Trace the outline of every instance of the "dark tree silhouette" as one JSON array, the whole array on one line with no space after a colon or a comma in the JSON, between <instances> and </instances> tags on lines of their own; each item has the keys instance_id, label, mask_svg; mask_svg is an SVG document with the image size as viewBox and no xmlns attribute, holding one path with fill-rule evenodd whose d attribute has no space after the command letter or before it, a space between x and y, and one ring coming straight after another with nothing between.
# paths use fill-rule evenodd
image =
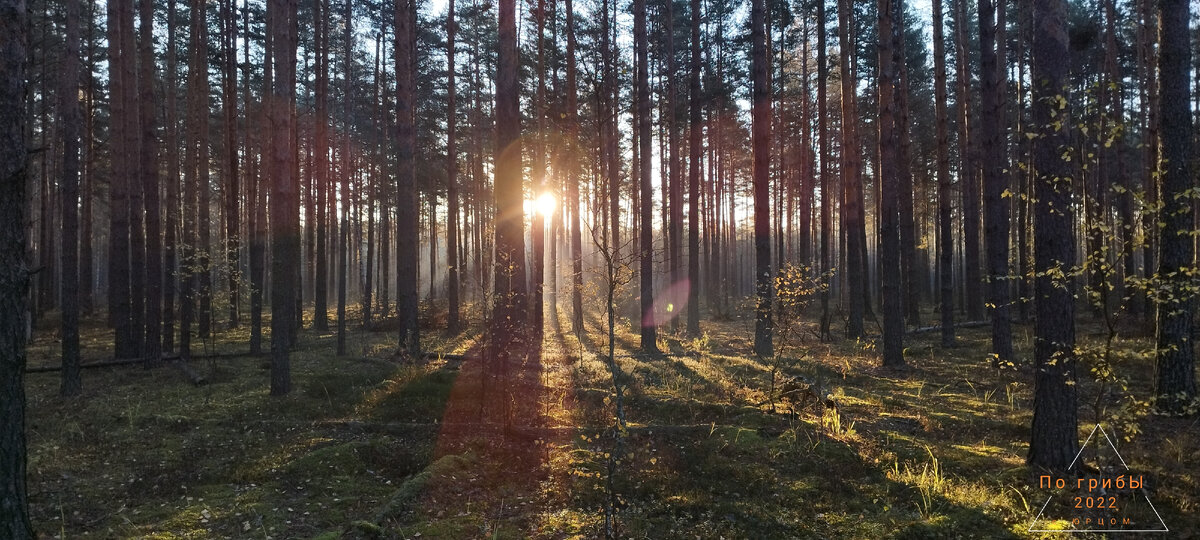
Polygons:
<instances>
[{"instance_id":1,"label":"dark tree silhouette","mask_svg":"<svg viewBox=\"0 0 1200 540\"><path fill-rule=\"evenodd\" d=\"M1068 276L1074 265L1075 238L1072 234L1071 184L1072 166L1062 157L1069 144L1068 130L1056 128L1068 125L1067 92L1068 43L1065 0L1034 0L1034 18L1037 26L1033 34L1032 61L1033 98L1032 121L1038 133L1034 146L1034 211L1035 225L1034 254L1036 275L1034 345L1035 368L1034 410L1028 460L1029 465L1055 470L1067 470L1078 451L1078 426L1073 292Z\"/></svg>"}]
</instances>

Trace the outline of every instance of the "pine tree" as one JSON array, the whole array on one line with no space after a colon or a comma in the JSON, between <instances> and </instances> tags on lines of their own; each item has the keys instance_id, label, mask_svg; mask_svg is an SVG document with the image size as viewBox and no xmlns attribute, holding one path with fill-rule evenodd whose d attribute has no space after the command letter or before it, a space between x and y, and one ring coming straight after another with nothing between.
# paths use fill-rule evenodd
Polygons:
<instances>
[{"instance_id":1,"label":"pine tree","mask_svg":"<svg viewBox=\"0 0 1200 540\"><path fill-rule=\"evenodd\" d=\"M1039 131L1034 144L1034 213L1035 223L1034 256L1036 266L1034 347L1035 367L1034 407L1031 436L1027 462L1031 465L1053 470L1066 471L1078 452L1078 426L1073 292L1067 276L1074 265L1075 240L1072 231L1071 183L1072 167L1062 156L1069 144L1067 129L1055 128L1068 125L1067 71L1069 55L1066 19L1066 2L1062 0L1034 0L1034 20L1039 21L1039 31L1034 33L1032 46L1033 126Z\"/></svg>"}]
</instances>

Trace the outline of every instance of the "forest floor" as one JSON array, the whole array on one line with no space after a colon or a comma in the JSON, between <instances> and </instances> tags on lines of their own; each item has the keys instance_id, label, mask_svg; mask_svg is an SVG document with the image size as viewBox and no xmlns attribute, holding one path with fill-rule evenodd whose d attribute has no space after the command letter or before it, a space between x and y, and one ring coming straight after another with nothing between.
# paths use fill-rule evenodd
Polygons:
<instances>
[{"instance_id":1,"label":"forest floor","mask_svg":"<svg viewBox=\"0 0 1200 540\"><path fill-rule=\"evenodd\" d=\"M616 501L615 531L623 538L983 538L1064 537L1029 529L1070 529L1070 496L1039 488L1037 474L1023 465L1032 413L1032 376L1029 368L995 370L987 359L989 328L959 329L959 346L943 350L934 331L906 337L908 368L882 370L870 341L821 343L809 329L794 333L777 361L750 357L753 320L735 318L703 322L704 339L661 339L663 355L645 356L632 351L637 339L624 319L616 341L628 427L620 433L626 452L611 460L615 445L613 384L604 355L606 336L598 316L589 320L583 341L576 338L564 313L557 326L549 323L542 352L514 369L512 429L475 421L501 401L482 387L478 327L453 336L428 330L424 349L466 356L410 361L395 358L396 334L386 323L370 332L353 323L348 357L335 356L336 333L305 330L292 357L292 393L270 398L266 357L229 356L191 361L208 384L196 387L172 364L147 371L138 366L86 369L82 398L60 399L57 373L29 373L28 378L29 489L35 526L47 538L593 538L604 535L606 503ZM1176 538L1200 533L1200 433L1196 420L1125 414L1115 423L1109 417L1124 394L1147 397L1154 366L1145 340L1120 338L1107 359L1128 382L1094 383L1091 361L1080 365L1080 441L1094 433L1097 395L1108 408L1102 425L1131 471L1144 477L1145 487L1124 500L1148 499ZM781 377L804 377L828 403L770 404L773 364ZM47 320L30 348L30 367L57 364L55 321ZM244 326L197 345L198 352L243 353L249 336ZM85 363L110 355L111 333L96 324L83 330ZM1082 322L1080 342L1093 348L1105 344L1099 325ZM1016 326L1018 360L1030 358L1030 327ZM1160 528L1153 515L1129 511L1137 528Z\"/></svg>"}]
</instances>

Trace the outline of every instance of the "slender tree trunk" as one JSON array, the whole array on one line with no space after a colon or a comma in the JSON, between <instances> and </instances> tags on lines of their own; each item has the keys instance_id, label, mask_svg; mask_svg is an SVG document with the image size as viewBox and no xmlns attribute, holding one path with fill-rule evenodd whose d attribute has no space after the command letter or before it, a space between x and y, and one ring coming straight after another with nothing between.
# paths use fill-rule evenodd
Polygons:
<instances>
[{"instance_id":1,"label":"slender tree trunk","mask_svg":"<svg viewBox=\"0 0 1200 540\"><path fill-rule=\"evenodd\" d=\"M640 301L641 317L640 346L643 351L649 353L657 352L657 331L654 310L653 240L651 232L653 220L652 174L651 167L651 125L649 95L649 73L646 0L634 0L635 78L636 125L640 156L638 174L640 194L639 207L641 225L639 246L640 278ZM573 70L568 83L569 88L573 83Z\"/></svg>"},{"instance_id":2,"label":"slender tree trunk","mask_svg":"<svg viewBox=\"0 0 1200 540\"><path fill-rule=\"evenodd\" d=\"M268 194L273 188L275 176L272 165L266 161L270 155L270 146L273 142L263 133L263 129L257 129L254 138L258 165L250 176L255 179L252 205L253 211L250 255L251 313L250 353L255 354L261 353L262 345L262 315L266 278L267 225ZM274 44L272 31L264 32L264 49L263 90L257 113L258 125L263 128L269 125L270 115L268 108L271 104L273 89L273 68ZM272 24L270 19L274 12L268 11L268 24ZM286 382L290 386L290 376ZM274 382L274 368L272 378Z\"/></svg>"},{"instance_id":3,"label":"slender tree trunk","mask_svg":"<svg viewBox=\"0 0 1200 540\"><path fill-rule=\"evenodd\" d=\"M417 263L419 238L417 202L414 156L414 82L413 45L416 28L413 0L400 0L396 3L395 16L396 39L395 54L397 85L397 160L399 169L397 177L397 307L400 321L399 330L400 349L415 355L420 349L418 319Z\"/></svg>"},{"instance_id":4,"label":"slender tree trunk","mask_svg":"<svg viewBox=\"0 0 1200 540\"><path fill-rule=\"evenodd\" d=\"M856 130L858 116L856 98L857 84L850 66L850 54L839 54L840 59L842 114L842 155L841 166L844 201L841 213L844 225L846 269L849 312L847 334L851 339L864 336L864 314L867 304L862 293L865 289L864 260L863 256L865 228L860 216L862 198L859 157L860 146ZM839 46L841 51L852 51L850 31L853 27L852 14L853 4L848 0L839 0Z\"/></svg>"},{"instance_id":5,"label":"slender tree trunk","mask_svg":"<svg viewBox=\"0 0 1200 540\"><path fill-rule=\"evenodd\" d=\"M133 62L134 54L133 47L127 44L123 34L132 32L132 9L126 5L132 0L110 0L108 4L108 40L110 92L110 139L113 143L110 192L109 265L109 315L115 330L114 346L116 358L134 358L139 353L136 336L138 331L133 328L130 271L131 232L130 215L130 179L136 171L129 156L136 156L136 134L130 132L137 127L130 124L130 117L136 117L136 110L129 110L128 87L136 84ZM131 21L125 25L125 17Z\"/></svg>"},{"instance_id":6,"label":"slender tree trunk","mask_svg":"<svg viewBox=\"0 0 1200 540\"><path fill-rule=\"evenodd\" d=\"M1192 317L1195 302L1194 279L1188 272L1194 267L1193 220L1193 200L1187 195L1194 186L1190 164L1193 117L1190 108L1189 74L1191 57L1189 30L1190 12L1188 0L1159 0L1160 39L1159 70L1161 88L1160 115L1162 120L1161 179L1163 208L1160 220L1164 224L1159 241L1159 262L1157 275L1169 293L1158 300L1158 313L1155 392L1159 409L1176 413L1183 412L1196 396L1196 388L1192 333Z\"/></svg>"},{"instance_id":7,"label":"slender tree trunk","mask_svg":"<svg viewBox=\"0 0 1200 540\"><path fill-rule=\"evenodd\" d=\"M900 163L900 145L897 134L896 89L898 81L893 54L893 16L898 11L902 13L902 9L892 4L903 0L878 0L877 5L879 47L878 52L878 115L879 131L878 150L879 154L880 210L879 220L880 234L881 309L883 317L883 366L904 366L903 349L904 326L901 283L899 202L898 195L900 170L904 165Z\"/></svg>"},{"instance_id":8,"label":"slender tree trunk","mask_svg":"<svg viewBox=\"0 0 1200 540\"><path fill-rule=\"evenodd\" d=\"M448 0L446 29L447 39L447 192L448 206L447 244L448 264L447 290L448 308L448 333L456 333L460 328L459 281L459 268L460 260L458 252L459 218L459 199L457 173L456 117L455 52L457 45L455 39L456 29L454 0Z\"/></svg>"},{"instance_id":9,"label":"slender tree trunk","mask_svg":"<svg viewBox=\"0 0 1200 540\"><path fill-rule=\"evenodd\" d=\"M898 198L901 278L903 313L909 325L920 327L920 290L918 285L920 274L917 264L917 232L914 217L914 184L911 159L911 141L909 115L909 94L906 46L906 28L904 3L900 0L895 0L893 19L893 57L896 80L895 103L895 134L898 146L897 163L899 167L897 193Z\"/></svg>"},{"instance_id":10,"label":"slender tree trunk","mask_svg":"<svg viewBox=\"0 0 1200 540\"><path fill-rule=\"evenodd\" d=\"M951 200L952 192L949 168L948 131L947 124L947 101L943 4L941 0L933 0L932 6L933 34L933 52L935 67L935 80L934 84L937 149L938 207L938 243L941 337L942 347L950 347L955 344L953 271L954 265L952 205Z\"/></svg>"},{"instance_id":11,"label":"slender tree trunk","mask_svg":"<svg viewBox=\"0 0 1200 540\"><path fill-rule=\"evenodd\" d=\"M773 331L772 306L774 285L770 262L771 261L769 201L769 171L771 127L771 107L769 91L765 29L767 25L765 0L751 0L751 20L752 130L754 213L755 280L757 300L754 349L757 357L766 358L774 356L772 337Z\"/></svg>"},{"instance_id":12,"label":"slender tree trunk","mask_svg":"<svg viewBox=\"0 0 1200 540\"><path fill-rule=\"evenodd\" d=\"M985 201L985 233L988 269L989 299L991 306L993 368L1008 364L1013 358L1012 337L1009 316L1010 301L1008 267L1009 245L1009 201L1004 197L1009 188L1005 162L1006 152L1004 132L1005 111L1004 104L1004 74L998 65L998 58L1004 54L1004 43L996 43L995 13L996 9L991 0L979 0L979 14L981 69L981 94L982 110L980 116L981 148L983 156L983 177ZM1001 10L1005 0L999 0Z\"/></svg>"},{"instance_id":13,"label":"slender tree trunk","mask_svg":"<svg viewBox=\"0 0 1200 540\"><path fill-rule=\"evenodd\" d=\"M349 231L349 218L351 199L349 186L352 174L352 167L349 147L350 133L350 99L352 72L353 27L352 12L352 0L345 0L343 17L344 39L343 75L344 79L343 104L343 149L342 154L343 164L341 174L341 220L339 248L338 303L338 321L337 354L343 357L346 353L347 318L346 311L348 276L350 270L349 261L350 236Z\"/></svg>"},{"instance_id":14,"label":"slender tree trunk","mask_svg":"<svg viewBox=\"0 0 1200 540\"><path fill-rule=\"evenodd\" d=\"M330 171L328 132L328 39L329 17L327 0L314 0L315 89L314 168L313 175L317 190L316 213L316 263L314 285L314 310L313 327L319 331L328 331L328 259L329 253L328 244L329 210L333 205L329 193L331 176Z\"/></svg>"},{"instance_id":15,"label":"slender tree trunk","mask_svg":"<svg viewBox=\"0 0 1200 540\"><path fill-rule=\"evenodd\" d=\"M1142 248L1143 276L1150 279L1157 269L1156 259L1159 241L1159 187L1160 165L1159 160L1160 140L1159 91L1156 66L1155 39L1158 29L1153 11L1153 0L1138 0L1141 23L1139 27L1139 63L1141 79L1140 110L1144 113L1143 121L1142 188L1145 202L1142 213L1142 228L1144 239ZM1144 303L1147 307L1145 321L1147 330L1156 328L1157 310L1149 308L1155 299L1149 286L1144 292Z\"/></svg>"},{"instance_id":16,"label":"slender tree trunk","mask_svg":"<svg viewBox=\"0 0 1200 540\"><path fill-rule=\"evenodd\" d=\"M580 202L579 185L579 162L578 87L577 82L575 20L572 0L565 0L566 30L567 34L565 91L567 102L565 117L567 129L565 159L568 206L571 212L569 238L571 255L572 277L571 301L572 305L572 331L578 336L584 332L582 295L583 281L582 254L582 237L580 214L583 210ZM635 12L635 26L637 17ZM647 223L643 220L643 227Z\"/></svg>"},{"instance_id":17,"label":"slender tree trunk","mask_svg":"<svg viewBox=\"0 0 1200 540\"><path fill-rule=\"evenodd\" d=\"M834 191L830 177L831 161L827 118L828 104L827 92L829 73L827 45L828 23L826 16L826 2L817 2L817 77L818 139L820 155L821 229L820 243L821 273L821 307L820 334L822 341L833 338L830 330L831 320L830 304L832 261L832 215Z\"/></svg>"},{"instance_id":18,"label":"slender tree trunk","mask_svg":"<svg viewBox=\"0 0 1200 540\"><path fill-rule=\"evenodd\" d=\"M701 217L699 201L700 197L701 136L703 127L701 121L700 69L701 65L700 46L700 0L691 0L691 51L689 85L689 99L690 105L688 150L689 160L688 200L689 204L688 231L688 308L687 335L694 337L700 337L700 317L699 300L700 278L699 227ZM649 227L650 223L645 223L643 227Z\"/></svg>"},{"instance_id":19,"label":"slender tree trunk","mask_svg":"<svg viewBox=\"0 0 1200 540\"><path fill-rule=\"evenodd\" d=\"M79 82L80 0L65 0L66 22L62 64L59 73L59 118L62 141L63 160L60 189L62 214L61 231L61 328L62 378L60 392L63 396L75 396L82 392L80 373L78 244L79 238L78 210L79 204L79 148L80 110L78 96Z\"/></svg>"},{"instance_id":20,"label":"slender tree trunk","mask_svg":"<svg viewBox=\"0 0 1200 540\"><path fill-rule=\"evenodd\" d=\"M161 326L163 277L162 257L161 209L159 170L159 149L155 106L158 102L156 87L156 73L153 32L154 9L152 0L140 0L139 73L139 96L141 141L140 148L140 177L144 204L143 209L145 217L144 286L144 335L141 352L147 367L157 364L162 354L162 330Z\"/></svg>"},{"instance_id":21,"label":"slender tree trunk","mask_svg":"<svg viewBox=\"0 0 1200 540\"><path fill-rule=\"evenodd\" d=\"M241 283L239 254L240 250L240 196L237 88L237 26L234 0L221 0L223 77L222 82L222 102L224 126L225 166L226 182L225 193L226 263L228 267L229 305L229 328L236 328L239 324L240 292Z\"/></svg>"},{"instance_id":22,"label":"slender tree trunk","mask_svg":"<svg viewBox=\"0 0 1200 540\"><path fill-rule=\"evenodd\" d=\"M196 75L197 109L198 121L196 125L197 138L198 212L198 243L195 247L193 263L198 274L197 285L197 328L199 337L206 340L211 336L212 316L211 217L210 190L209 117L208 42L207 3L197 1L192 6L199 13L194 19L195 24L193 32L197 33L192 42L198 71Z\"/></svg>"},{"instance_id":23,"label":"slender tree trunk","mask_svg":"<svg viewBox=\"0 0 1200 540\"><path fill-rule=\"evenodd\" d=\"M1075 242L1072 230L1071 183L1058 180L1072 176L1072 166L1061 157L1069 143L1067 131L1052 128L1055 123L1067 124L1067 95L1069 56L1066 16L1066 2L1062 0L1034 0L1034 19L1037 25L1033 37L1033 57L1031 79L1033 83L1033 123L1041 132L1034 143L1035 189L1035 259L1036 271L1034 347L1035 369L1034 409L1028 460L1029 465L1065 472L1079 451L1077 404L1073 286L1066 275L1075 265Z\"/></svg>"},{"instance_id":24,"label":"slender tree trunk","mask_svg":"<svg viewBox=\"0 0 1200 540\"><path fill-rule=\"evenodd\" d=\"M270 53L274 70L270 95L264 97L268 102L270 133L272 137L270 165L274 182L270 199L272 266L271 308L272 314L271 328L272 334L271 395L283 395L290 392L291 386L289 351L294 339L296 312L296 290L299 286L297 269L300 263L299 184L294 165L294 112L296 51L297 43L297 0L267 0L267 23L271 41Z\"/></svg>"},{"instance_id":25,"label":"slender tree trunk","mask_svg":"<svg viewBox=\"0 0 1200 540\"><path fill-rule=\"evenodd\" d=\"M166 195L164 233L163 266L164 285L163 289L162 350L168 352L175 350L176 293L183 275L179 268L179 255L178 234L182 209L180 203L180 176L177 97L178 90L177 75L176 38L177 0L169 0L167 4L167 37L165 94L166 122L165 128L167 161L166 178Z\"/></svg>"},{"instance_id":26,"label":"slender tree trunk","mask_svg":"<svg viewBox=\"0 0 1200 540\"><path fill-rule=\"evenodd\" d=\"M96 89L94 72L96 71L95 14L97 3L88 1L86 10L87 24L84 41L86 49L85 88L84 146L86 153L83 164L82 209L80 238L79 291L79 304L81 313L91 315L94 311L94 272L93 205L96 194L95 184L97 161L97 144L95 135L96 103Z\"/></svg>"},{"instance_id":27,"label":"slender tree trunk","mask_svg":"<svg viewBox=\"0 0 1200 540\"><path fill-rule=\"evenodd\" d=\"M966 0L955 0L956 14L954 18L957 84L955 100L959 111L958 133L959 141L959 181L962 198L962 207L965 268L966 275L964 285L968 320L983 319L984 311L980 265L979 242L980 204L978 170L976 159L976 144L972 133L971 92L969 77Z\"/></svg>"}]
</instances>

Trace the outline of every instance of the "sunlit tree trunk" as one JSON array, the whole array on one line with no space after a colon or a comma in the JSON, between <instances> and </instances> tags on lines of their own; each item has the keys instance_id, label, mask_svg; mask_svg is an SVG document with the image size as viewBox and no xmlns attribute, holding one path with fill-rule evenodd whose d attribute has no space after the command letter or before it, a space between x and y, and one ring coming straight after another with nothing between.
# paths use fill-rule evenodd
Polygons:
<instances>
[{"instance_id":1,"label":"sunlit tree trunk","mask_svg":"<svg viewBox=\"0 0 1200 540\"><path fill-rule=\"evenodd\" d=\"M904 364L903 351L903 337L904 329L901 282L899 201L898 196L900 169L899 141L897 135L896 94L897 80L893 55L893 15L899 10L892 4L903 0L879 0L877 4L878 28L878 117L879 129L878 150L879 154L880 210L879 220L880 236L881 309L883 317L883 366L900 366Z\"/></svg>"},{"instance_id":2,"label":"sunlit tree trunk","mask_svg":"<svg viewBox=\"0 0 1200 540\"><path fill-rule=\"evenodd\" d=\"M1193 227L1193 200L1188 194L1194 187L1190 162L1193 117L1190 108L1190 65L1191 55L1188 22L1190 18L1189 2L1185 0L1159 0L1160 37L1159 70L1161 88L1159 117L1163 120L1160 164L1162 171L1161 187L1162 213L1159 219L1163 224L1159 241L1157 275L1168 294L1159 296L1157 308L1158 312L1155 391L1160 409L1173 412L1183 412L1196 396L1196 389L1192 333L1192 317L1195 301L1195 280L1188 275L1194 264L1194 246L1191 234Z\"/></svg>"}]
</instances>

